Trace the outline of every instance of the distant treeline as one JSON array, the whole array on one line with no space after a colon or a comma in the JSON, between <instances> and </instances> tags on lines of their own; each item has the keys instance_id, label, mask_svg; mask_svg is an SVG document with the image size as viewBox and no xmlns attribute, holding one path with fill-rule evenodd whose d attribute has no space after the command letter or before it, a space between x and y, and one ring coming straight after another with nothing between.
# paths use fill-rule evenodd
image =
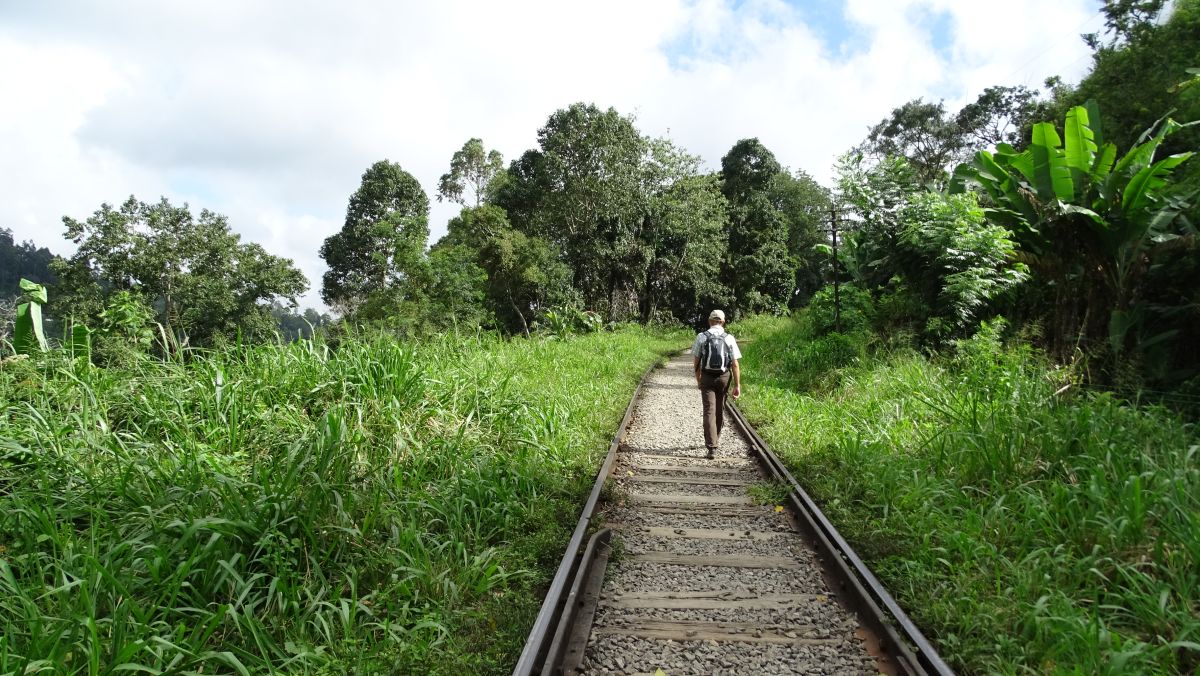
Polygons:
<instances>
[{"instance_id":1,"label":"distant treeline","mask_svg":"<svg viewBox=\"0 0 1200 676\"><path fill-rule=\"evenodd\" d=\"M45 285L52 285L56 283L56 278L50 268L50 263L55 257L46 247L38 247L31 241L15 242L12 230L7 228L0 228L0 298L10 298L20 295L19 281L23 278Z\"/></svg>"}]
</instances>

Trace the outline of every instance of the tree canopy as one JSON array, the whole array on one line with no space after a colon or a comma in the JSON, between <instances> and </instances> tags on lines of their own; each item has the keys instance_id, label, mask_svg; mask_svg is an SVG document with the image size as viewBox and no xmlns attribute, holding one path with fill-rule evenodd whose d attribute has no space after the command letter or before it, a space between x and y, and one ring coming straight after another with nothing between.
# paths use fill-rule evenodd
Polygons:
<instances>
[{"instance_id":1,"label":"tree canopy","mask_svg":"<svg viewBox=\"0 0 1200 676\"><path fill-rule=\"evenodd\" d=\"M461 149L452 155L450 171L439 178L438 201L447 200L466 206L478 207L482 205L494 180L504 171L502 155L497 150L486 151L480 138L472 138L467 141Z\"/></svg>"},{"instance_id":2,"label":"tree canopy","mask_svg":"<svg viewBox=\"0 0 1200 676\"><path fill-rule=\"evenodd\" d=\"M723 192L729 203L729 219L728 242L722 264L721 277L731 296L730 309L732 317L751 312L777 312L786 306L791 296L795 280L795 262L788 251L789 223L776 200L779 183L786 175L776 158L757 138L739 140L722 159L721 183Z\"/></svg>"},{"instance_id":3,"label":"tree canopy","mask_svg":"<svg viewBox=\"0 0 1200 676\"><path fill-rule=\"evenodd\" d=\"M118 292L129 292L154 309L155 319L167 329L185 337L194 344L207 344L220 337L264 337L276 328L267 304L281 298L294 304L296 297L308 288L308 282L290 260L273 256L256 243L241 243L241 236L231 231L226 217L204 209L196 218L185 204L177 207L164 198L156 203L141 202L132 196L117 209L105 203L84 222L64 216L65 237L79 246L74 256L51 264L60 281L50 300L55 314L95 323L106 308L109 297Z\"/></svg>"},{"instance_id":4,"label":"tree canopy","mask_svg":"<svg viewBox=\"0 0 1200 676\"><path fill-rule=\"evenodd\" d=\"M325 240L319 252L330 268L323 276L321 295L324 301L345 314L353 314L363 308L380 316L404 300L405 280L414 274L421 263L429 235L428 226L429 201L418 181L396 163L381 159L363 173L360 186L350 197L342 229Z\"/></svg>"}]
</instances>

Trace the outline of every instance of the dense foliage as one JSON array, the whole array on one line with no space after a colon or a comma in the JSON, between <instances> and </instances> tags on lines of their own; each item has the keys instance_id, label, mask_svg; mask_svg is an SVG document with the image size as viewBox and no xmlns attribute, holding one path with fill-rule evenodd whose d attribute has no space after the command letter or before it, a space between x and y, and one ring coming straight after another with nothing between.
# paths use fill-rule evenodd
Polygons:
<instances>
[{"instance_id":1,"label":"dense foliage","mask_svg":"<svg viewBox=\"0 0 1200 676\"><path fill-rule=\"evenodd\" d=\"M1152 262L1176 239L1191 234L1192 226L1183 215L1193 207L1190 196L1172 191L1172 172L1192 156L1191 151L1160 157L1156 153L1168 137L1184 127L1169 118L1147 131L1148 137L1118 157L1116 146L1105 141L1091 121L1100 117L1093 105L1068 110L1062 140L1051 123L1036 123L1030 148L1020 154L1003 145L994 154L981 150L970 164L959 165L951 192L978 188L993 207L994 219L1011 228L1041 279L1057 289L1053 308L1056 338L1088 342L1093 356L1108 354L1114 360L1157 340L1146 334L1154 313L1161 314L1174 308L1151 308L1144 298L1143 281Z\"/></svg>"},{"instance_id":2,"label":"dense foliage","mask_svg":"<svg viewBox=\"0 0 1200 676\"><path fill-rule=\"evenodd\" d=\"M1123 389L1193 390L1200 381L1200 361L1190 345L1199 328L1200 241L1194 225L1200 214L1200 172L1191 159L1200 138L1200 88L1190 86L1200 39L1200 3L1190 0L1169 4L1156 1L1104 3L1107 33L1085 37L1095 50L1093 71L1075 88L1052 79L1049 99L1022 88L992 87L955 115L940 106L911 101L873 128L857 154L841 159L837 193L852 229L839 264L839 276L869 292L878 305L876 329L907 332L935 348L944 338L969 334L978 320L1001 312L1013 320L1013 327L1061 361L1084 361L1089 380ZM975 195L983 214L961 206L949 222L947 209L959 195Z\"/></svg>"},{"instance_id":3,"label":"dense foliage","mask_svg":"<svg viewBox=\"0 0 1200 676\"><path fill-rule=\"evenodd\" d=\"M966 673L1058 672L1077 673L1193 673L1200 665L1200 621L1195 612L1200 592L1200 440L1194 428L1162 409L1133 407L1107 394L1077 388L1077 374L1051 366L1024 347L1003 347L995 324L934 360L906 350L869 356L867 334L815 336L806 322L760 319L740 324L739 337L754 340L745 353L743 372L754 375L740 404L849 540L956 669Z\"/></svg>"},{"instance_id":4,"label":"dense foliage","mask_svg":"<svg viewBox=\"0 0 1200 676\"><path fill-rule=\"evenodd\" d=\"M106 203L84 222L65 216L66 236L78 246L72 257L51 263L59 281L50 295L53 313L94 327L116 295L127 294L152 309L158 323L170 334L199 346L242 335L260 340L273 334L275 323L264 303L281 298L293 300L307 288L307 281L289 260L270 255L259 244L245 244L232 232L226 218L205 209L195 218L186 206L174 206L165 199L152 204L130 198L116 209Z\"/></svg>"},{"instance_id":5,"label":"dense foliage","mask_svg":"<svg viewBox=\"0 0 1200 676\"><path fill-rule=\"evenodd\" d=\"M323 297L353 321L383 321L416 333L479 325L527 334L554 313L592 311L612 322L635 320L698 323L712 306L727 307L732 315L757 311L777 312L808 299L821 283L821 261L812 251L828 201L827 192L805 173L787 171L757 139L740 140L723 161L721 173L705 173L698 158L667 140L643 136L630 117L589 104L577 103L552 113L537 134L538 144L504 168L500 154L473 137L455 154L439 183L438 198L462 204L462 212L448 224L447 234L426 251L428 200L415 181L397 165L384 161L371 166L351 200L343 230L326 240L321 253L330 266L322 288Z\"/></svg>"},{"instance_id":6,"label":"dense foliage","mask_svg":"<svg viewBox=\"0 0 1200 676\"><path fill-rule=\"evenodd\" d=\"M413 296L413 285L408 283L423 261L424 250L428 237L428 198L417 180L397 163L381 160L364 171L359 189L351 195L342 229L325 240L319 253L330 268L323 276L322 299L332 307L344 313L362 312L366 318L385 316L417 301Z\"/></svg>"},{"instance_id":7,"label":"dense foliage","mask_svg":"<svg viewBox=\"0 0 1200 676\"><path fill-rule=\"evenodd\" d=\"M310 341L225 348L170 362L144 356L100 369L63 351L0 366L0 555L0 673L138 670L149 672L502 673L511 668L539 604L538 589L549 579L601 456L639 375L666 349L677 348L686 338L630 329L570 339L507 342L489 334L406 343L384 334L346 337L336 346Z\"/></svg>"}]
</instances>

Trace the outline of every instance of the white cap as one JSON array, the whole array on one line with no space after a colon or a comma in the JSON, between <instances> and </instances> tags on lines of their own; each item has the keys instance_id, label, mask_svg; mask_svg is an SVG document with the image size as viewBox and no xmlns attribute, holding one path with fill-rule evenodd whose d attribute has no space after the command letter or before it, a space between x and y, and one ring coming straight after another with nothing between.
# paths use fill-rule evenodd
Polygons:
<instances>
[{"instance_id":1,"label":"white cap","mask_svg":"<svg viewBox=\"0 0 1200 676\"><path fill-rule=\"evenodd\" d=\"M710 313L709 318L710 320L717 319L715 320L725 321L725 315L723 311L719 309L715 309Z\"/></svg>"}]
</instances>

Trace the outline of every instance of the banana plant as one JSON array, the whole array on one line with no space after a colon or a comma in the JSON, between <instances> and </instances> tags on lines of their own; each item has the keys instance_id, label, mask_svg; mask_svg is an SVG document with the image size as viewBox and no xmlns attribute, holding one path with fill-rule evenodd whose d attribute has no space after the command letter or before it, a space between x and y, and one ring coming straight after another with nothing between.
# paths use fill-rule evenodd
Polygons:
<instances>
[{"instance_id":1,"label":"banana plant","mask_svg":"<svg viewBox=\"0 0 1200 676\"><path fill-rule=\"evenodd\" d=\"M16 318L14 325L13 346L16 353L28 355L47 350L47 343L43 332L41 306L46 303L48 299L46 287L22 278L19 283L23 294L22 298L23 302L18 306Z\"/></svg>"},{"instance_id":2,"label":"banana plant","mask_svg":"<svg viewBox=\"0 0 1200 676\"><path fill-rule=\"evenodd\" d=\"M1194 154L1186 151L1155 160L1156 152L1166 137L1197 122L1181 124L1167 117L1143 133L1134 146L1118 159L1117 147L1103 140L1096 103L1071 108L1064 121L1062 138L1051 122L1034 124L1029 147L1021 153L1002 143L993 152L981 151L955 170L950 187L952 193L976 190L988 196L990 217L1011 229L1022 249L1036 257L1051 251L1072 252L1081 259L1083 274L1094 276L1103 288L1103 302L1108 305L1109 339L1115 353L1120 353L1139 313L1135 307L1137 284L1146 267L1148 249L1195 230L1185 215L1195 195L1172 192L1172 172Z\"/></svg>"}]
</instances>

